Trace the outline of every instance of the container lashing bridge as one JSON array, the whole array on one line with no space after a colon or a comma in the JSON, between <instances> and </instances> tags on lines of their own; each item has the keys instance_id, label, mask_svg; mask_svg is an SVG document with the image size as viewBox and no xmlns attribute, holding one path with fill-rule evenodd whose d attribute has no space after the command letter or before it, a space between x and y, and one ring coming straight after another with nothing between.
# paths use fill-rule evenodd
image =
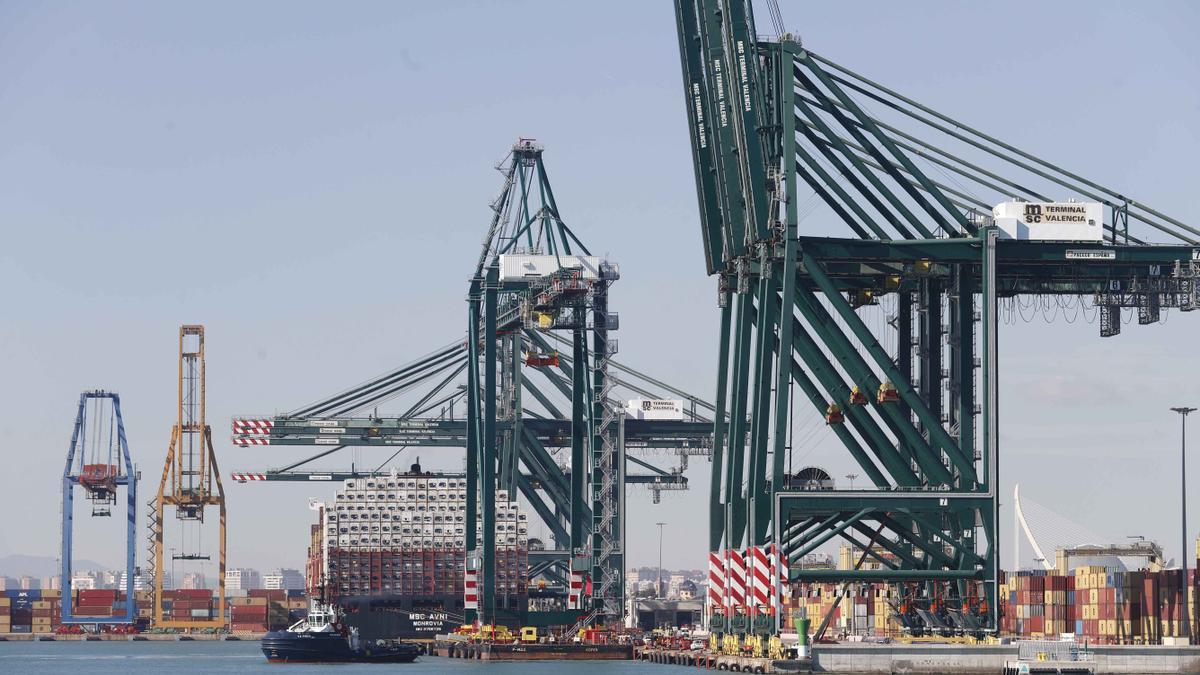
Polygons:
<instances>
[{"instance_id":1,"label":"container lashing bridge","mask_svg":"<svg viewBox=\"0 0 1200 675\"><path fill-rule=\"evenodd\" d=\"M124 428L119 396L115 393L97 390L81 393L63 475L62 496L62 524L60 588L64 590L61 620L62 624L133 624L136 618L136 604L134 600L137 486L138 477L131 460ZM76 606L71 592L73 572L74 494L76 488L82 488L85 497L91 505L92 517L110 517L118 499L118 492L123 488L126 493L126 560L124 580L126 599L121 614L111 613L107 607L105 615L85 615Z\"/></svg>"},{"instance_id":2,"label":"container lashing bridge","mask_svg":"<svg viewBox=\"0 0 1200 675\"><path fill-rule=\"evenodd\" d=\"M591 580L592 597L567 592L571 615L613 623L623 615L625 486L642 485L651 490L656 503L662 491L687 489L686 458L710 453L713 404L614 360L618 342L608 336L619 324L608 304L608 288L619 276L616 265L593 255L561 217L543 162L541 145L522 138L498 167L504 178L502 192L491 204L493 214L468 291L467 335L415 361L334 396L277 417L238 417L232 422L235 446L299 445L321 448L316 454L266 472L233 472L237 481L320 481L374 475L408 448L460 448L466 450L467 498L466 545L469 563L479 569L479 618L486 623L497 615L494 592L496 490L524 496L553 537L553 549L530 552L530 577L543 577L563 589ZM349 447L383 447L393 451L375 469L325 471L303 467ZM628 419L619 392L650 398L678 398L685 402L679 419ZM660 469L645 452L675 453L680 466ZM378 407L403 403L399 415L381 415Z\"/></svg>"},{"instance_id":3,"label":"container lashing bridge","mask_svg":"<svg viewBox=\"0 0 1200 675\"><path fill-rule=\"evenodd\" d=\"M723 552L778 543L791 561L839 538L883 565L879 570L790 570L791 581L899 582L904 590L902 622L912 631L975 632L996 630L998 473L997 310L1033 302L1096 312L1102 337L1120 333L1122 312L1144 324L1157 322L1164 308L1196 309L1200 230L1126 196L968 126L810 51L773 16L778 38L757 38L751 2L741 0L675 0L676 18L706 271L716 277L721 320L714 419L712 503L709 544L718 578L708 600L717 614L744 611L731 602ZM871 485L869 489L815 491L784 488L784 462L793 388L822 416ZM825 237L801 227L800 206L807 194L829 221L850 229L850 238ZM1088 236L1034 235L1063 213L1085 212ZM864 319L886 298L896 307L885 325L873 327ZM1025 215L1017 227L1001 218L1003 202ZM1151 236L1173 243L1151 245Z\"/></svg>"}]
</instances>

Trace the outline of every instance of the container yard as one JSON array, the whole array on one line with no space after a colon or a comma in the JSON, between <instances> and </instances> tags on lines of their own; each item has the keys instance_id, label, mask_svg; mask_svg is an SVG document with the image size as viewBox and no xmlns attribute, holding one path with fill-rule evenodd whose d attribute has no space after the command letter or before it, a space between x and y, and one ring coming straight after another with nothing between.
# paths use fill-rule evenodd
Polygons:
<instances>
[{"instance_id":1,"label":"container yard","mask_svg":"<svg viewBox=\"0 0 1200 675\"><path fill-rule=\"evenodd\" d=\"M25 635L35 637L58 636L90 636L175 635L177 631L156 630L152 621L154 606L151 592L135 591L133 604L136 620L132 625L120 621L129 606L124 592L112 589L84 589L72 591L70 598L77 609L77 615L89 618L69 623L62 622L63 592L57 589L9 590L0 599L0 640ZM220 615L214 591L203 589L165 590L163 600L164 613L170 620L218 622L224 627L221 631L207 631L216 636L227 634L257 636L270 630L283 628L303 616L308 607L307 597L302 591L270 590L258 589L240 592L225 599L229 609L225 615Z\"/></svg>"},{"instance_id":2,"label":"container yard","mask_svg":"<svg viewBox=\"0 0 1200 675\"><path fill-rule=\"evenodd\" d=\"M1186 521L1186 446L1191 375L1183 368L1138 387L1161 411L1166 432L1122 444L1165 446L1154 464L1180 462L1178 480L1148 497L1066 475L1045 492L1060 506L1086 488L1143 514L1156 528L1115 542L1036 503L1000 497L1019 461L1049 473L1063 436L1106 449L1117 443L1064 421L1061 433L1033 430L1001 404L1001 380L1027 378L1023 398L1088 404L1091 417L1119 416L1123 398L1095 394L1094 342L1113 352L1135 332L1137 349L1121 351L1121 362L1178 349L1158 344L1168 315L1191 330L1200 301L1200 228L1130 195L1155 183L1148 173L1129 186L1110 185L1010 143L952 116L841 64L824 50L855 46L800 39L775 0L676 0L659 36L677 46L676 128L688 136L691 187L685 228L675 213L657 225L690 244L655 254L674 274L706 279L712 293L701 298L649 286L635 237L620 237L574 187L555 195L548 147L531 136L498 142L497 192L470 194L482 213L460 270L421 280L422 291L455 284L454 322L392 289L372 311L423 313L409 325L433 349L312 401L257 399L313 391L305 378L328 371L372 323L329 303L314 302L302 322L343 326L320 365L290 363L286 385L265 346L277 338L187 323L159 335L158 353L122 353L121 361L152 361L163 391L173 390L169 416L147 396L88 387L79 396L62 476L57 588L6 590L0 596L0 641L254 641L271 662L609 661L757 673L1200 673L1200 542ZM226 563L230 525L262 515L231 507L242 498L280 520L304 519L306 534L275 555L304 560L303 588L251 588ZM621 320L621 302L643 308L649 297L688 307L711 332L713 353L698 359L680 344L688 326L648 333ZM213 432L214 402L241 393L210 386L209 376L249 349L259 358L238 372L262 412L234 413ZM78 576L80 542L119 548L123 567L104 581ZM664 526L696 545L695 578L663 572ZM132 447L125 422L138 404L153 408L165 444ZM1031 361L1064 338L1048 326L1083 319L1092 334L1070 333L1075 362ZM639 567L651 554L633 543L657 525L659 562L652 583ZM665 523L663 501L699 498L684 522ZM402 255L437 257L403 229ZM1018 351L1038 367L1034 377L1001 359ZM660 372L671 369L708 389L701 395ZM283 485L308 489L307 502L279 496ZM328 269L272 268L272 274L310 276ZM328 275L349 294L361 292L346 276ZM1001 429L1021 450L1001 453ZM1081 463L1125 462L1099 452ZM1058 129L1073 122L1042 117L1041 124ZM280 309L278 326L298 322ZM652 154L636 161L670 166Z\"/></svg>"}]
</instances>

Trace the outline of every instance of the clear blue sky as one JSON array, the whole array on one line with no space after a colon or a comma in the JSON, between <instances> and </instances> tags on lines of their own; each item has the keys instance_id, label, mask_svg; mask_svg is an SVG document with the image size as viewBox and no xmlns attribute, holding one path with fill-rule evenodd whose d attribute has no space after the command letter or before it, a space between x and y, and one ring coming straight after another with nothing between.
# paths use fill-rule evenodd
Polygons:
<instances>
[{"instance_id":1,"label":"clear blue sky","mask_svg":"<svg viewBox=\"0 0 1200 675\"><path fill-rule=\"evenodd\" d=\"M60 470L80 389L104 386L122 393L131 445L145 476L143 492L156 485L174 413L176 326L198 321L208 326L210 419L223 472L276 466L298 455L285 449L235 449L226 438L232 414L284 411L405 362L462 332L465 285L501 181L492 167L518 135L541 140L560 205L575 231L623 266L612 304L621 312L621 358L701 394L713 390L716 318L714 282L704 277L671 3L233 3L9 3L0 4L0 307L0 438L5 466L0 502L0 553L56 554ZM1193 39L1200 12L1189 2L783 3L785 21L812 49L957 117L1115 187L1194 225L1199 222L1200 45ZM1020 475L1023 493L1115 539L1138 533L1161 539L1177 555L1177 423L1166 407L1200 401L1195 345L1200 317L1174 314L1164 326L1131 329L1102 343L1093 324L1018 325L1003 331L1004 490ZM231 566L300 565L310 520L305 498L328 495L309 485L228 485ZM700 568L705 541L707 464L690 471L696 491L668 496L652 513L646 494L630 498L630 563L652 563L657 557L656 520L667 521L665 564ZM852 470L846 455L819 433L801 453L840 476ZM81 537L80 556L116 560L118 549L95 535ZM1053 84L1059 95L1030 102L1018 93L1023 83ZM462 460L426 452L425 464L459 466ZM1200 530L1199 494L1190 521Z\"/></svg>"}]
</instances>

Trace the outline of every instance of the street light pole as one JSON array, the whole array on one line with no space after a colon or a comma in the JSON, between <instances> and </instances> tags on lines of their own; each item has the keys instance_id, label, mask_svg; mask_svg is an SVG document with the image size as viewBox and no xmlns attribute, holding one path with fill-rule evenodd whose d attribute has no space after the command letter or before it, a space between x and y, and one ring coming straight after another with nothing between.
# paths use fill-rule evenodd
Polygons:
<instances>
[{"instance_id":1,"label":"street light pole","mask_svg":"<svg viewBox=\"0 0 1200 675\"><path fill-rule=\"evenodd\" d=\"M1181 538L1182 547L1181 552L1182 574L1181 584L1183 588L1182 597L1182 636L1188 638L1190 644L1190 617L1188 601L1188 552L1188 534L1186 520L1186 420L1188 415L1198 409L1194 407L1174 407L1170 409L1181 415Z\"/></svg>"},{"instance_id":2,"label":"street light pole","mask_svg":"<svg viewBox=\"0 0 1200 675\"><path fill-rule=\"evenodd\" d=\"M657 574L657 578L655 592L655 597L659 598L663 597L661 584L662 580L662 554L663 530L664 522L657 522L656 524L659 529L659 550Z\"/></svg>"}]
</instances>

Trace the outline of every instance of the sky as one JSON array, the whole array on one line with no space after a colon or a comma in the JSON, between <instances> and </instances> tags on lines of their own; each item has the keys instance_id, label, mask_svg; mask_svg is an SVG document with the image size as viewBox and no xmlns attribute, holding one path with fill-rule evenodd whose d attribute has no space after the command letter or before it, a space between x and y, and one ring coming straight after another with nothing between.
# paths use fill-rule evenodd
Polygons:
<instances>
[{"instance_id":1,"label":"sky","mask_svg":"<svg viewBox=\"0 0 1200 675\"><path fill-rule=\"evenodd\" d=\"M236 448L227 440L230 417L290 410L425 354L462 333L466 285L502 179L493 167L519 136L539 140L564 218L592 249L622 265L610 304L621 313L620 359L688 390L711 396L715 383L717 320L715 283L704 272L671 3L453 2L261 3L0 3L0 393L0 513L0 553L58 554L61 471L80 390L103 387L120 392L131 451L143 474L142 499L157 485L174 416L176 336L181 323L204 323L208 340L208 409L221 470L263 470L301 457L289 448ZM1195 156L1200 156L1200 46L1192 35L1200 10L1188 2L781 3L785 23L812 49L905 94L1193 224L1200 222ZM1179 555L1179 423L1169 406L1200 403L1196 316L1171 314L1163 326L1129 326L1120 337L1101 341L1095 324L1021 320L1001 330L1003 563L1011 564L1009 493L1019 480L1023 495L1115 541L1144 534ZM301 566L308 535L310 497L329 498L332 486L227 483L230 567ZM664 521L664 566L699 569L706 545L708 464L693 457L690 492L665 494L659 506L635 488L629 498L629 564L653 564L659 555L657 521ZM843 476L855 469L827 431L814 427L794 459ZM116 523L107 521L77 534L77 556L116 561L122 556ZM462 465L461 453L426 451L423 465L452 469ZM1200 495L1190 501L1191 537L1200 531ZM359 465L384 457L360 450Z\"/></svg>"}]
</instances>

